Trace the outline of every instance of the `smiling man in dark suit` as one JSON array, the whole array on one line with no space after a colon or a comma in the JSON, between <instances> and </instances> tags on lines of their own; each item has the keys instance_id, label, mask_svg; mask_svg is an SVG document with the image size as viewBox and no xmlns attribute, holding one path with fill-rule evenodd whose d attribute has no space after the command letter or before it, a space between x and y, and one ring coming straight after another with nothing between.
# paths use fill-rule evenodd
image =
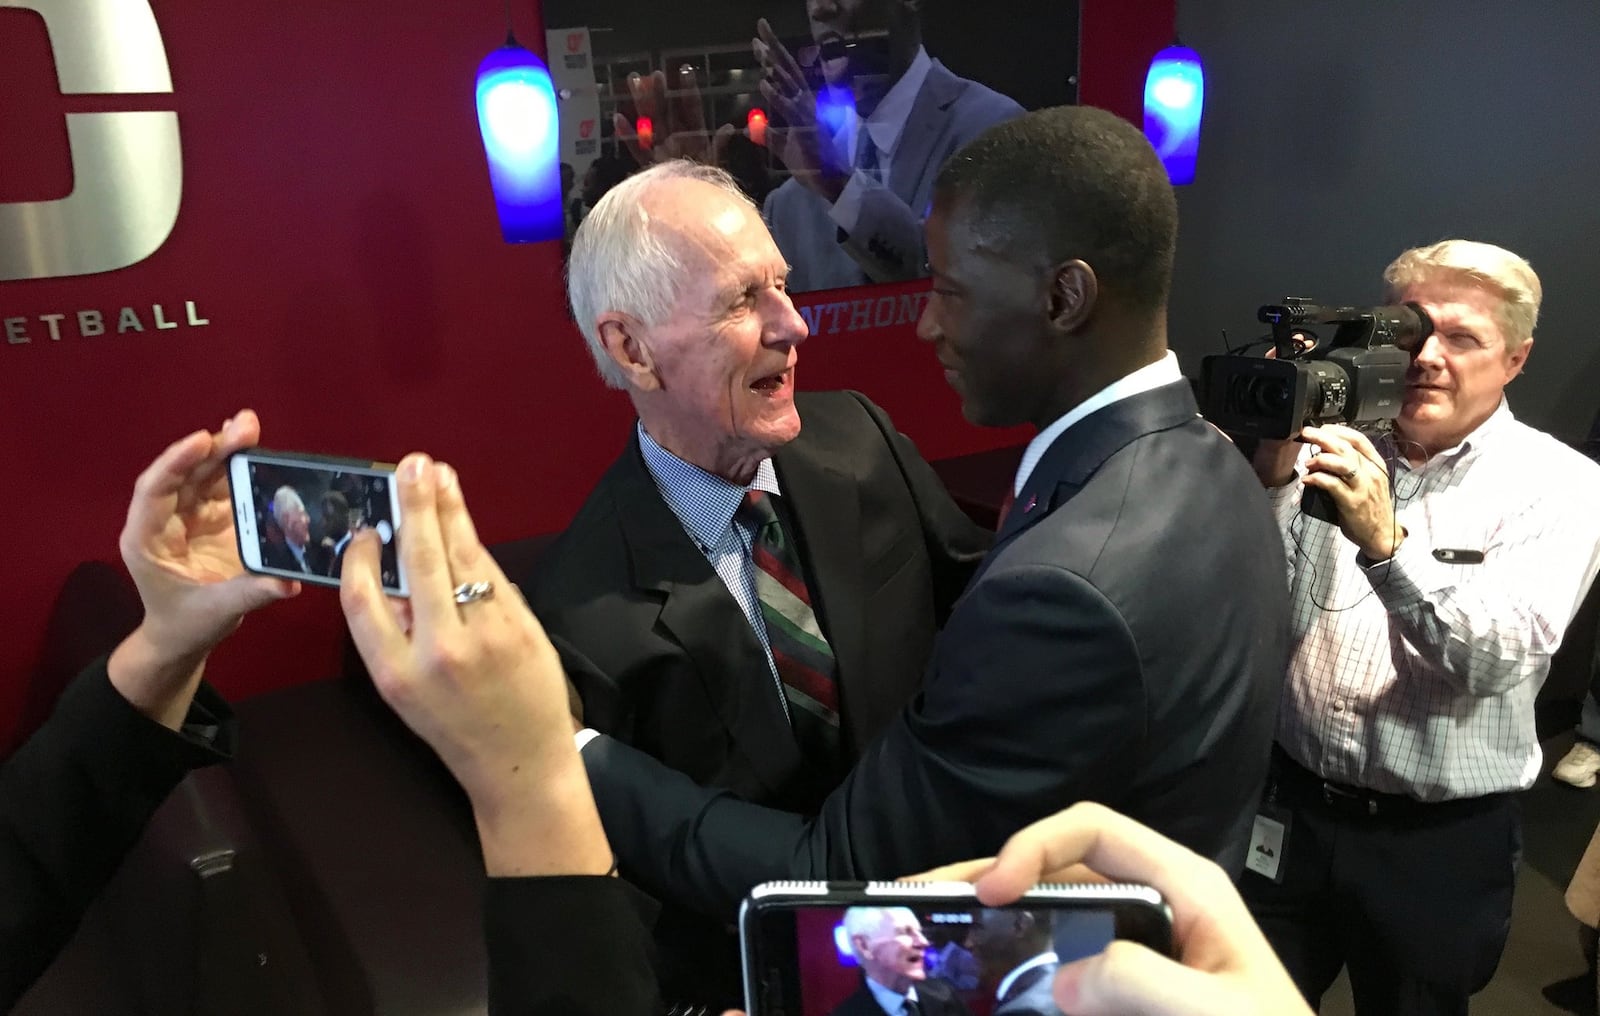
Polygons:
<instances>
[{"instance_id":1,"label":"smiling man in dark suit","mask_svg":"<svg viewBox=\"0 0 1600 1016\"><path fill-rule=\"evenodd\" d=\"M628 393L639 417L625 448L538 567L528 597L559 646L582 699L585 723L703 784L788 811L813 811L918 688L934 635L991 539L962 514L927 464L877 407L855 392L796 394L795 367L807 327L786 296L787 266L753 206L722 171L681 161L658 164L618 185L587 216L574 240L569 276L571 301L603 379ZM668 999L730 1005L737 1000L737 944L724 930L669 909L659 923ZM648 842L626 843L628 854L650 852Z\"/></svg>"},{"instance_id":2,"label":"smiling man in dark suit","mask_svg":"<svg viewBox=\"0 0 1600 1016\"><path fill-rule=\"evenodd\" d=\"M707 790L611 739L596 739L582 751L602 815L621 856L647 888L729 916L751 885L773 878L882 878L996 850L1010 833L1048 813L1084 799L1109 805L1239 873L1265 775L1286 654L1288 619L1284 560L1270 511L1246 460L1203 418L1166 344L1166 308L1176 236L1176 200L1161 163L1138 129L1103 110L1067 106L1031 113L992 129L953 158L941 173L926 234L935 291L919 325L974 423L1038 426L1014 483L1015 501L990 552L940 633L922 689L815 812L785 814Z\"/></svg>"},{"instance_id":3,"label":"smiling man in dark suit","mask_svg":"<svg viewBox=\"0 0 1600 1016\"><path fill-rule=\"evenodd\" d=\"M927 975L925 956L930 944L922 934L920 921L910 909L902 907L852 907L845 911L843 925L863 977L858 990L833 1009L828 1016L970 1016L950 985Z\"/></svg>"}]
</instances>

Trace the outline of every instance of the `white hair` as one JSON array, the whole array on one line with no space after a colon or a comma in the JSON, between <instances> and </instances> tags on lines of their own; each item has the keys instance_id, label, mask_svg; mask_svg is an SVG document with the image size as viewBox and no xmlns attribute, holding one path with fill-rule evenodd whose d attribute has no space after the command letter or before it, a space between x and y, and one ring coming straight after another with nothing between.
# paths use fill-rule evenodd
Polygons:
<instances>
[{"instance_id":1,"label":"white hair","mask_svg":"<svg viewBox=\"0 0 1600 1016\"><path fill-rule=\"evenodd\" d=\"M875 907L851 907L845 911L842 922L853 951L859 961L866 958L856 941L857 936L866 938L869 942L881 937L878 933L886 926L891 926L898 916L903 915L916 922L915 914L908 908L900 907L887 908Z\"/></svg>"},{"instance_id":2,"label":"white hair","mask_svg":"<svg viewBox=\"0 0 1600 1016\"><path fill-rule=\"evenodd\" d=\"M1507 349L1514 351L1533 335L1542 298L1542 286L1529 262L1513 252L1492 244L1460 239L1453 239L1405 251L1388 266L1383 277L1391 300L1412 286L1436 280L1463 282L1487 290L1500 299L1494 315L1504 334Z\"/></svg>"},{"instance_id":3,"label":"white hair","mask_svg":"<svg viewBox=\"0 0 1600 1016\"><path fill-rule=\"evenodd\" d=\"M607 352L601 340L598 318L606 312L621 312L651 327L667 319L679 297L684 265L657 228L644 204L649 191L668 180L698 180L721 188L753 210L755 206L725 170L684 159L661 162L631 176L608 191L583 220L574 237L567 268L567 291L573 315L587 342L601 379L611 388L626 388L626 374Z\"/></svg>"},{"instance_id":4,"label":"white hair","mask_svg":"<svg viewBox=\"0 0 1600 1016\"><path fill-rule=\"evenodd\" d=\"M281 524L287 513L297 510L302 512L306 511L303 499L291 485L284 485L276 490L272 499L272 517Z\"/></svg>"}]
</instances>

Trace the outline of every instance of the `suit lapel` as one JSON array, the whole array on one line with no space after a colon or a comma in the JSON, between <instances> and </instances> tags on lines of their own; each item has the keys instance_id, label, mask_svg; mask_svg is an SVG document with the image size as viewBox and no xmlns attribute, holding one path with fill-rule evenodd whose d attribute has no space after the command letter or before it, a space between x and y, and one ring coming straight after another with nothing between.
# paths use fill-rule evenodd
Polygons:
<instances>
[{"instance_id":1,"label":"suit lapel","mask_svg":"<svg viewBox=\"0 0 1600 1016\"><path fill-rule=\"evenodd\" d=\"M841 716L850 745L858 751L864 742L859 711L848 708L863 682L872 676L864 673L865 633L863 626L865 584L858 491L851 478L814 454L803 429L800 437L773 456L783 496L789 502L816 614L837 661L842 707Z\"/></svg>"},{"instance_id":2,"label":"suit lapel","mask_svg":"<svg viewBox=\"0 0 1600 1016\"><path fill-rule=\"evenodd\" d=\"M938 171L940 160L932 158L937 144L949 128L951 108L967 84L935 60L929 70L923 86L917 94L895 150L889 188L903 201L909 203L923 188L923 176ZM913 208L919 217L926 211Z\"/></svg>"},{"instance_id":3,"label":"suit lapel","mask_svg":"<svg viewBox=\"0 0 1600 1016\"><path fill-rule=\"evenodd\" d=\"M689 657L725 729L759 780L774 793L779 792L791 779L802 758L783 710L765 653L738 604L659 493L642 457L635 434L616 474L617 515L626 541L634 587L658 592L663 599L658 625Z\"/></svg>"},{"instance_id":4,"label":"suit lapel","mask_svg":"<svg viewBox=\"0 0 1600 1016\"><path fill-rule=\"evenodd\" d=\"M1020 492L997 537L996 548L1032 526L1077 494L1095 473L1112 455L1140 437L1184 424L1198 416L1198 408L1188 381L1178 381L1118 401L1097 411L1073 425L1048 448Z\"/></svg>"}]
</instances>

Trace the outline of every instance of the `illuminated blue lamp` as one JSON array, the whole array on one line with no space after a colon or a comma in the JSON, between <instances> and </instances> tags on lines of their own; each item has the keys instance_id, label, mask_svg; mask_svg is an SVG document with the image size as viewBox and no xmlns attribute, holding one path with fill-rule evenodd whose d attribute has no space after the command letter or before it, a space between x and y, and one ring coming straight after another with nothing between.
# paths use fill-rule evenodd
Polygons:
<instances>
[{"instance_id":1,"label":"illuminated blue lamp","mask_svg":"<svg viewBox=\"0 0 1600 1016\"><path fill-rule=\"evenodd\" d=\"M563 238L565 225L560 175L559 122L556 97L546 65L508 34L506 45L490 53L481 63L477 74L476 97L478 115L503 236L507 243L523 243Z\"/></svg>"},{"instance_id":2,"label":"illuminated blue lamp","mask_svg":"<svg viewBox=\"0 0 1600 1016\"><path fill-rule=\"evenodd\" d=\"M1147 76L1144 95L1144 132L1166 168L1172 185L1193 183L1200 136L1204 94L1204 77L1200 57L1194 50L1174 44L1162 50L1153 59Z\"/></svg>"}]
</instances>

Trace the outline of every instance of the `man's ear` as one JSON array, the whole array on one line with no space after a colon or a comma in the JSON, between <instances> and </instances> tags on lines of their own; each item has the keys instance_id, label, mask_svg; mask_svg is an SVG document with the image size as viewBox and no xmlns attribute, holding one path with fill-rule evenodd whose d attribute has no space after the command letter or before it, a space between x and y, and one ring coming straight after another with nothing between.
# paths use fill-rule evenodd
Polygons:
<instances>
[{"instance_id":1,"label":"man's ear","mask_svg":"<svg viewBox=\"0 0 1600 1016\"><path fill-rule=\"evenodd\" d=\"M1048 316L1053 327L1059 332L1068 333L1078 330L1090 319L1098 299L1098 281L1092 268L1083 260L1075 259L1058 265L1053 272L1048 297Z\"/></svg>"},{"instance_id":2,"label":"man's ear","mask_svg":"<svg viewBox=\"0 0 1600 1016\"><path fill-rule=\"evenodd\" d=\"M630 387L642 391L655 391L663 385L650 348L641 338L643 329L638 321L624 314L609 312L600 316L597 323L601 344L612 361L621 369Z\"/></svg>"},{"instance_id":3,"label":"man's ear","mask_svg":"<svg viewBox=\"0 0 1600 1016\"><path fill-rule=\"evenodd\" d=\"M1516 351L1510 354L1507 359L1507 383L1519 376L1524 368L1534 342L1534 338L1530 337L1523 341Z\"/></svg>"}]
</instances>

